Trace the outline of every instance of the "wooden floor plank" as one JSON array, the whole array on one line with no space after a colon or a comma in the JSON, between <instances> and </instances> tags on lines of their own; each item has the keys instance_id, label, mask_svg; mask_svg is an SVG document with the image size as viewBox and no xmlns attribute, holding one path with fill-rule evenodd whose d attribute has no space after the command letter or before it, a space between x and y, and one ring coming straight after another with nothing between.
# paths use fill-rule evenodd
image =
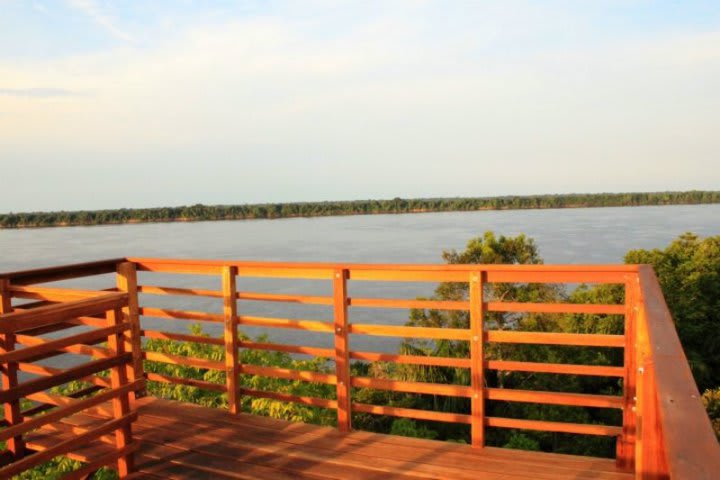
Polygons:
<instances>
[{"instance_id":1,"label":"wooden floor plank","mask_svg":"<svg viewBox=\"0 0 720 480\"><path fill-rule=\"evenodd\" d=\"M553 456L550 463L543 453L526 456L524 451L506 451L499 449L474 450L465 446L432 441L411 442L411 446L405 445L402 437L374 434L369 438L355 439L367 432L355 432L337 435L337 431L331 428L303 425L300 433L269 428L257 436L255 427L244 422L251 416L234 417L219 412L180 408L184 415L179 416L178 405L162 404L162 408L152 408L145 411L143 422L152 423L151 417L162 418L171 421L186 421L209 428L226 428L229 423L243 429L245 437L249 440L251 435L256 448L272 446L273 443L287 443L331 451L336 454L348 451L358 454L404 461L420 462L432 457L432 463L437 466L467 469L475 473L480 472L502 474L513 473L519 477L546 478L550 479L568 476L575 478L625 478L625 474L618 474L613 461L604 459L587 462L584 458L565 455ZM510 455L511 459L489 454L495 452ZM272 422L266 426L278 425L274 419L266 419ZM378 442L379 437L389 444ZM570 461L558 463L557 459Z\"/></svg>"},{"instance_id":2,"label":"wooden floor plank","mask_svg":"<svg viewBox=\"0 0 720 480\"><path fill-rule=\"evenodd\" d=\"M375 456L356 455L338 450L334 452L300 447L290 444L282 444L271 440L272 444L265 443L261 444L252 439L248 442L245 438L237 440L237 431L227 432L218 437L211 432L207 434L193 434L192 438L178 438L185 428L154 426L146 431L139 431L138 436L147 441L186 448L205 454L215 453L242 459L243 462L275 466L302 472L315 473L332 478L343 478L359 480L376 478L404 480L422 478L439 478L451 472L455 478L471 480L477 476L466 471L430 465L401 461ZM493 480L510 480L509 476L500 475L492 476Z\"/></svg>"},{"instance_id":3,"label":"wooden floor plank","mask_svg":"<svg viewBox=\"0 0 720 480\"><path fill-rule=\"evenodd\" d=\"M205 443L220 438L234 448L243 448L248 445L257 452L269 453L282 452L326 462L342 464L348 467L372 464L375 469L397 474L410 471L416 474L431 476L452 474L457 478L476 478L478 470L486 473L488 477L501 479L516 478L554 479L562 475L578 478L595 478L612 479L619 478L614 474L603 472L584 473L581 469L560 467L545 463L541 471L489 456L483 457L480 464L476 459L451 454L438 456L432 450L412 448L400 445L393 446L362 442L352 442L350 437L342 440L315 437L303 434L305 438L264 430L258 430L246 425L242 427L243 437L237 437L237 427L230 427L219 424L199 424L195 418L186 424L180 419L153 418L145 416L138 432L139 437L156 441ZM192 440L178 440L179 435L191 428L195 428ZM347 478L351 478L351 472L346 472Z\"/></svg>"},{"instance_id":4,"label":"wooden floor plank","mask_svg":"<svg viewBox=\"0 0 720 480\"><path fill-rule=\"evenodd\" d=\"M614 460L493 448L476 449L456 444L358 431L343 433L334 428L295 423L245 414L233 415L223 410L147 397L138 400L139 420L133 424L133 435L141 445L136 457L137 471L130 479L222 479L379 480L447 479L468 480L531 480L574 479L628 480L632 475L617 471ZM42 449L68 437L73 429L65 428L58 431L39 431L29 435L30 445ZM73 453L71 457L86 462L110 450L110 445L95 442ZM108 419L99 417L97 412L85 412L64 420L65 424L89 428Z\"/></svg>"},{"instance_id":5,"label":"wooden floor plank","mask_svg":"<svg viewBox=\"0 0 720 480\"><path fill-rule=\"evenodd\" d=\"M548 463L548 459L561 464L572 464L582 468L613 472L617 471L614 460L594 457L503 449L490 447L483 449L472 449L462 445L415 438L388 435L359 431L353 431L351 435L354 440L394 445L404 445L415 448L428 448L437 453L456 453L473 456L486 456L488 452L507 457L511 457L515 460L534 461L544 465ZM265 427L272 431L293 432L302 432L340 439L347 436L333 428L299 423L295 423L259 416L244 414L236 416L229 415L226 411L219 409L205 409L199 406L182 404L160 399L155 399L152 404L148 404L145 411L147 415L169 416L171 411L175 411L177 415L171 416L185 416L189 415L201 420L213 419L223 423L230 422L244 425L249 424Z\"/></svg>"}]
</instances>

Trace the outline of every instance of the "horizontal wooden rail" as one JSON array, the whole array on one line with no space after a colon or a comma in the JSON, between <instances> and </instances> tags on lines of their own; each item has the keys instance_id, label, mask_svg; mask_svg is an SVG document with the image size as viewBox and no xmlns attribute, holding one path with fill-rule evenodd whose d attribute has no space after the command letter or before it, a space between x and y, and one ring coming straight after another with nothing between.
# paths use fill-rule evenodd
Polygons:
<instances>
[{"instance_id":1,"label":"horizontal wooden rail","mask_svg":"<svg viewBox=\"0 0 720 480\"><path fill-rule=\"evenodd\" d=\"M210 382L191 378L178 377L148 372L146 374L147 380L165 383L178 384L219 392L225 392L226 389L225 385Z\"/></svg>"},{"instance_id":2,"label":"horizontal wooden rail","mask_svg":"<svg viewBox=\"0 0 720 480\"><path fill-rule=\"evenodd\" d=\"M58 323L75 317L86 316L103 313L109 310L120 308L128 302L128 294L118 293L110 293L91 298L72 301L57 305L51 305L29 310L5 314L0 325L0 332L5 334Z\"/></svg>"},{"instance_id":3,"label":"horizontal wooden rail","mask_svg":"<svg viewBox=\"0 0 720 480\"><path fill-rule=\"evenodd\" d=\"M104 347L93 346L92 343L103 343L97 339L93 341L80 344L70 345L53 350L38 354L34 356L25 358L24 362L30 363L42 360L66 353L70 353L88 356L95 358L107 358L113 355L112 351ZM17 344L29 346L41 346L49 342L38 338L26 335L17 335L16 340ZM22 348L22 351L27 350Z\"/></svg>"},{"instance_id":4,"label":"horizontal wooden rail","mask_svg":"<svg viewBox=\"0 0 720 480\"><path fill-rule=\"evenodd\" d=\"M18 363L18 370L24 372L36 375L45 376L52 376L57 375L63 372L63 369L39 365L31 363L22 363ZM102 387L110 388L111 385L109 379L95 375L88 375L77 380L77 381L89 383Z\"/></svg>"},{"instance_id":5,"label":"horizontal wooden rail","mask_svg":"<svg viewBox=\"0 0 720 480\"><path fill-rule=\"evenodd\" d=\"M538 373L564 374L594 376L623 377L625 370L623 367L602 366L592 365L564 364L512 361L494 360L488 360L486 368L494 370L531 372Z\"/></svg>"},{"instance_id":6,"label":"horizontal wooden rail","mask_svg":"<svg viewBox=\"0 0 720 480\"><path fill-rule=\"evenodd\" d=\"M32 393L38 392L106 370L128 362L131 358L131 353L126 353L115 357L92 361L79 366L68 369L50 377L41 378L30 380L10 389L0 391L0 402L10 402L18 398L24 397Z\"/></svg>"},{"instance_id":7,"label":"horizontal wooden rail","mask_svg":"<svg viewBox=\"0 0 720 480\"><path fill-rule=\"evenodd\" d=\"M146 307L139 308L139 314L143 316L172 319L177 320L186 320L222 323L224 317L220 314L214 314L203 312L156 308Z\"/></svg>"},{"instance_id":8,"label":"horizontal wooden rail","mask_svg":"<svg viewBox=\"0 0 720 480\"><path fill-rule=\"evenodd\" d=\"M358 387L401 392L425 394L460 397L470 398L472 394L471 388L466 386L419 382L363 377L353 377L351 380L351 386Z\"/></svg>"},{"instance_id":9,"label":"horizontal wooden rail","mask_svg":"<svg viewBox=\"0 0 720 480\"><path fill-rule=\"evenodd\" d=\"M38 300L52 302L66 302L74 300L78 300L96 297L102 294L102 292L94 290L63 289L34 286L22 286L12 285L10 289L11 294L16 298Z\"/></svg>"},{"instance_id":10,"label":"horizontal wooden rail","mask_svg":"<svg viewBox=\"0 0 720 480\"><path fill-rule=\"evenodd\" d=\"M469 310L469 302L459 301L414 300L394 299L368 298L357 298L353 297L348 299L349 305L355 307L393 308L414 309L456 310Z\"/></svg>"},{"instance_id":11,"label":"horizontal wooden rail","mask_svg":"<svg viewBox=\"0 0 720 480\"><path fill-rule=\"evenodd\" d=\"M302 330L320 332L332 332L334 327L332 323L323 321L294 319L276 318L241 315L238 318L238 323L242 325L260 327L281 328Z\"/></svg>"},{"instance_id":12,"label":"horizontal wooden rail","mask_svg":"<svg viewBox=\"0 0 720 480\"><path fill-rule=\"evenodd\" d=\"M486 309L491 312L517 312L540 313L562 313L585 314L625 315L625 305L585 304L555 303L504 302L489 302Z\"/></svg>"},{"instance_id":13,"label":"horizontal wooden rail","mask_svg":"<svg viewBox=\"0 0 720 480\"><path fill-rule=\"evenodd\" d=\"M615 426L558 422L492 417L487 417L486 422L487 426L492 427L535 430L550 432L566 433L618 437L622 432L622 428Z\"/></svg>"},{"instance_id":14,"label":"horizontal wooden rail","mask_svg":"<svg viewBox=\"0 0 720 480\"><path fill-rule=\"evenodd\" d=\"M291 380L300 380L310 382L334 385L338 382L336 375L317 372L312 371L296 370L284 368L263 366L247 364L243 364L240 369L240 374L253 375Z\"/></svg>"},{"instance_id":15,"label":"horizontal wooden rail","mask_svg":"<svg viewBox=\"0 0 720 480\"><path fill-rule=\"evenodd\" d=\"M52 282L116 272L117 265L126 260L123 258L105 260L44 268L12 272L0 273L0 277L9 280L12 285L28 285Z\"/></svg>"},{"instance_id":16,"label":"horizontal wooden rail","mask_svg":"<svg viewBox=\"0 0 720 480\"><path fill-rule=\"evenodd\" d=\"M241 300L258 301L264 301L290 303L301 304L324 305L332 305L333 300L331 297L299 295L275 294L251 292L238 292L236 295L237 299Z\"/></svg>"},{"instance_id":17,"label":"horizontal wooden rail","mask_svg":"<svg viewBox=\"0 0 720 480\"><path fill-rule=\"evenodd\" d=\"M623 409L623 398L618 396L587 394L563 392L532 391L526 390L519 390L504 388L485 388L485 397L489 400L533 403L572 406Z\"/></svg>"},{"instance_id":18,"label":"horizontal wooden rail","mask_svg":"<svg viewBox=\"0 0 720 480\"><path fill-rule=\"evenodd\" d=\"M84 344L90 342L105 341L109 335L122 333L130 328L128 323L121 324L90 331L55 340L47 340L37 339L37 344L18 350L14 350L0 355L0 363L16 362L25 361L39 355L42 355L72 346L76 344ZM99 354L105 354L102 356L111 356L112 352L106 349L92 349L87 352L94 355ZM28 337L25 341L31 341Z\"/></svg>"},{"instance_id":19,"label":"horizontal wooden rail","mask_svg":"<svg viewBox=\"0 0 720 480\"><path fill-rule=\"evenodd\" d=\"M495 312L555 313L599 314L616 315L625 315L625 305L583 304L557 303L504 302L486 302L486 311ZM459 311L469 311L469 302L461 301L410 300L370 298L349 298L349 305L355 307L394 308L413 309L425 309Z\"/></svg>"},{"instance_id":20,"label":"horizontal wooden rail","mask_svg":"<svg viewBox=\"0 0 720 480\"><path fill-rule=\"evenodd\" d=\"M218 338L207 336L190 335L171 332L160 331L144 329L140 331L141 335L148 338L163 340L172 340L176 341L197 343L217 345L223 345L224 343L222 338Z\"/></svg>"},{"instance_id":21,"label":"horizontal wooden rail","mask_svg":"<svg viewBox=\"0 0 720 480\"><path fill-rule=\"evenodd\" d=\"M184 356L167 354L158 352L151 352L143 352L143 358L150 361L193 367L202 369L223 370L225 369L224 363L222 362Z\"/></svg>"},{"instance_id":22,"label":"horizontal wooden rail","mask_svg":"<svg viewBox=\"0 0 720 480\"><path fill-rule=\"evenodd\" d=\"M278 392L263 391L252 389L242 388L238 391L242 395L258 398L263 398L317 407L336 409L337 407L337 401L335 400L319 398L315 397L299 396Z\"/></svg>"},{"instance_id":23,"label":"horizontal wooden rail","mask_svg":"<svg viewBox=\"0 0 720 480\"><path fill-rule=\"evenodd\" d=\"M291 345L259 342L243 341L239 341L237 345L241 348L256 350L274 351L310 355L321 357L333 358L335 354L334 349Z\"/></svg>"},{"instance_id":24,"label":"horizontal wooden rail","mask_svg":"<svg viewBox=\"0 0 720 480\"><path fill-rule=\"evenodd\" d=\"M422 327L393 326L369 324L351 324L349 328L349 333L376 336L390 336L395 337L418 338L456 340L470 340L470 330L462 329Z\"/></svg>"},{"instance_id":25,"label":"horizontal wooden rail","mask_svg":"<svg viewBox=\"0 0 720 480\"><path fill-rule=\"evenodd\" d=\"M146 285L141 285L137 287L138 293L158 295L175 295L194 296L213 297L222 298L222 292L220 291L204 289L193 289L173 287L156 286Z\"/></svg>"},{"instance_id":26,"label":"horizontal wooden rail","mask_svg":"<svg viewBox=\"0 0 720 480\"><path fill-rule=\"evenodd\" d=\"M578 346L603 347L613 347L624 348L625 339L623 335L587 334L556 333L494 330L487 332L487 338L488 342L507 343L536 344Z\"/></svg>"},{"instance_id":27,"label":"horizontal wooden rail","mask_svg":"<svg viewBox=\"0 0 720 480\"><path fill-rule=\"evenodd\" d=\"M388 406L382 406L360 403L352 403L352 410L355 412L368 413L378 415L386 415L423 420L445 422L450 423L471 424L471 415L453 413L430 411Z\"/></svg>"},{"instance_id":28,"label":"horizontal wooden rail","mask_svg":"<svg viewBox=\"0 0 720 480\"><path fill-rule=\"evenodd\" d=\"M389 354L385 353L373 352L351 351L350 358L356 360L360 360L372 362L382 361L403 364L430 366L440 366L458 368L470 368L470 359L464 358L437 357L429 356L407 355Z\"/></svg>"}]
</instances>

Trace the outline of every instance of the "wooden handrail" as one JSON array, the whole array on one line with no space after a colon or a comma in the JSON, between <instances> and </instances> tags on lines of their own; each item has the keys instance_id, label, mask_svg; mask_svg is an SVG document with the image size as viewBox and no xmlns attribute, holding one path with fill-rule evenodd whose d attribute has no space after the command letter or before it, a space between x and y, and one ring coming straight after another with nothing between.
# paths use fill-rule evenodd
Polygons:
<instances>
[{"instance_id":1,"label":"wooden handrail","mask_svg":"<svg viewBox=\"0 0 720 480\"><path fill-rule=\"evenodd\" d=\"M101 294L95 297L72 301L56 305L50 305L27 310L10 313L3 316L3 320L0 324L0 332L5 334L60 323L66 320L78 317L95 315L116 308L121 308L128 303L128 295L123 293L113 293L109 294Z\"/></svg>"},{"instance_id":2,"label":"wooden handrail","mask_svg":"<svg viewBox=\"0 0 720 480\"><path fill-rule=\"evenodd\" d=\"M28 285L51 282L116 272L116 265L126 259L121 258L110 259L45 268L27 270L21 271L0 273L0 277L8 280L14 285Z\"/></svg>"},{"instance_id":3,"label":"wooden handrail","mask_svg":"<svg viewBox=\"0 0 720 480\"><path fill-rule=\"evenodd\" d=\"M641 478L662 478L704 480L716 479L720 471L720 448L701 402L700 396L655 273L650 266L640 266L639 279L641 296L639 308L637 382L640 387L638 394L638 440L636 444L637 470Z\"/></svg>"},{"instance_id":4,"label":"wooden handrail","mask_svg":"<svg viewBox=\"0 0 720 480\"><path fill-rule=\"evenodd\" d=\"M471 272L479 269L483 271L524 272L615 272L637 273L640 266L631 264L586 265L568 264L423 264L389 264L355 263L299 262L224 260L188 259L156 258L129 257L125 260L138 264L139 269L152 265L166 265L208 267L236 266L242 275L241 268L288 269L325 269L336 270L340 269L357 270L382 270L387 269L395 271L448 271Z\"/></svg>"}]
</instances>

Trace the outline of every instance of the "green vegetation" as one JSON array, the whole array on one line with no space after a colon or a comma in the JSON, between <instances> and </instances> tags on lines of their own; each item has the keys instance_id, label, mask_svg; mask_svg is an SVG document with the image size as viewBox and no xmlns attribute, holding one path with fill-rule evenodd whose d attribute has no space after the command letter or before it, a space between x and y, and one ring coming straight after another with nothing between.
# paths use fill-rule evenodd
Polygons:
<instances>
[{"instance_id":1,"label":"green vegetation","mask_svg":"<svg viewBox=\"0 0 720 480\"><path fill-rule=\"evenodd\" d=\"M709 389L705 391L702 397L703 404L704 404L712 423L713 428L717 437L720 441L720 387L713 389L714 390Z\"/></svg>"},{"instance_id":2,"label":"green vegetation","mask_svg":"<svg viewBox=\"0 0 720 480\"><path fill-rule=\"evenodd\" d=\"M720 191L687 191L682 192L624 193L578 194L457 198L401 199L318 202L282 203L207 206L200 204L190 206L84 211L37 212L0 214L0 228L16 228L162 222L261 219L378 214L490 210L636 206L720 203Z\"/></svg>"},{"instance_id":3,"label":"green vegetation","mask_svg":"<svg viewBox=\"0 0 720 480\"><path fill-rule=\"evenodd\" d=\"M701 389L712 388L720 385L720 337L717 330L720 325L720 236L710 237L701 240L696 235L689 233L682 235L663 250L635 250L628 253L625 258L626 263L643 263L652 265L657 275L697 383Z\"/></svg>"}]
</instances>

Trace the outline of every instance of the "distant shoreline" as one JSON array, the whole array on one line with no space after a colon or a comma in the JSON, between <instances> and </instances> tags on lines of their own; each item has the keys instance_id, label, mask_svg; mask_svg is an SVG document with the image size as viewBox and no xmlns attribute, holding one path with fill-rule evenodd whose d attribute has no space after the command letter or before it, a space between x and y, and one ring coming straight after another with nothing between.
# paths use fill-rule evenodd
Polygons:
<instances>
[{"instance_id":1,"label":"distant shoreline","mask_svg":"<svg viewBox=\"0 0 720 480\"><path fill-rule=\"evenodd\" d=\"M342 201L277 203L209 206L200 204L190 206L77 211L33 212L0 214L0 229L10 229L158 223L321 217L361 215L508 210L528 210L574 208L652 206L720 204L720 191L684 191L680 192L650 192L542 195L489 197L432 198Z\"/></svg>"}]
</instances>

